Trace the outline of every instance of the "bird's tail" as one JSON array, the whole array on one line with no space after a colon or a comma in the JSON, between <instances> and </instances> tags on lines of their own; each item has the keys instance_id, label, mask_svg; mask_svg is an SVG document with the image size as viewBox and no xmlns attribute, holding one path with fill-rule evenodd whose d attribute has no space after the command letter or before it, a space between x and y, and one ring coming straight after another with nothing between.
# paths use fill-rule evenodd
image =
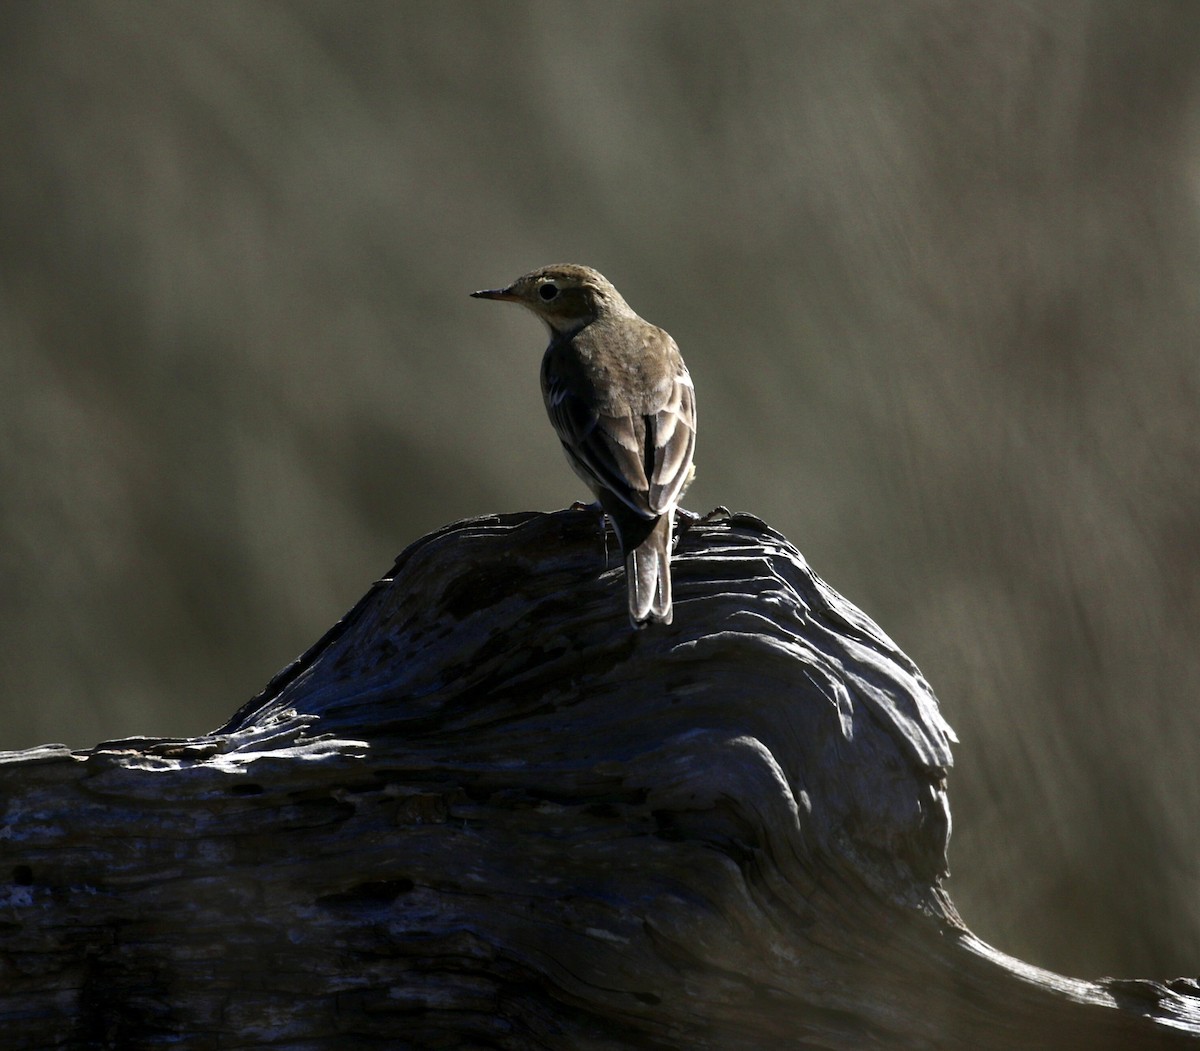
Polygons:
<instances>
[{"instance_id":1,"label":"bird's tail","mask_svg":"<svg viewBox=\"0 0 1200 1051\"><path fill-rule=\"evenodd\" d=\"M673 616L672 603L670 561L674 512L673 508L658 518L643 540L627 552L626 567L629 615L635 628L641 628L648 619L670 624Z\"/></svg>"}]
</instances>

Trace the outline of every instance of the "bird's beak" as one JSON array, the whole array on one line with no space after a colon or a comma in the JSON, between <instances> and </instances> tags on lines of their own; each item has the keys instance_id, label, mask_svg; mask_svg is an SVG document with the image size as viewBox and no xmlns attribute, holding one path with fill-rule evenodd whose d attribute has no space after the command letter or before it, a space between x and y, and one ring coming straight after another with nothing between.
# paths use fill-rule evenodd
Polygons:
<instances>
[{"instance_id":1,"label":"bird's beak","mask_svg":"<svg viewBox=\"0 0 1200 1051\"><path fill-rule=\"evenodd\" d=\"M483 290L476 291L471 293L471 297L502 301L517 301L520 297L510 288Z\"/></svg>"}]
</instances>

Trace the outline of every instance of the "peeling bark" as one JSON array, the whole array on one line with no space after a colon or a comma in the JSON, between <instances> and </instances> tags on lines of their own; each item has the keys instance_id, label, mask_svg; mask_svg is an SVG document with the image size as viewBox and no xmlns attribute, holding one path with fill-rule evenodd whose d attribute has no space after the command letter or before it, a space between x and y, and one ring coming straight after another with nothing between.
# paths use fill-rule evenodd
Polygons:
<instances>
[{"instance_id":1,"label":"peeling bark","mask_svg":"<svg viewBox=\"0 0 1200 1051\"><path fill-rule=\"evenodd\" d=\"M628 627L619 559L607 561L596 516L587 510L486 518L457 524L415 543L342 621L216 733L192 740L130 739L75 753L59 745L0 755L0 1027L6 1048L333 1048L360 1047L813 1049L906 1048L1176 1048L1200 1044L1200 992L1195 982L1077 981L1025 966L982 943L967 931L941 886L949 828L945 781L953 738L921 673L869 619L820 581L785 539L748 515L684 524L675 560L676 621L637 632Z\"/></svg>"}]
</instances>

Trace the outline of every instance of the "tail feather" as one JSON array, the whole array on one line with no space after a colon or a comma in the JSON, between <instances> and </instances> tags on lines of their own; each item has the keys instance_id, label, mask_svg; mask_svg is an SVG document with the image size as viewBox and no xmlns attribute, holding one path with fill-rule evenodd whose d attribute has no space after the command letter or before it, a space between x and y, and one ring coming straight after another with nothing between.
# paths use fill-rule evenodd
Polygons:
<instances>
[{"instance_id":1,"label":"tail feather","mask_svg":"<svg viewBox=\"0 0 1200 1051\"><path fill-rule=\"evenodd\" d=\"M657 520L644 539L626 554L626 568L629 614L634 627L641 627L650 619L670 625L673 617L671 586L670 559L674 515L672 508Z\"/></svg>"}]
</instances>

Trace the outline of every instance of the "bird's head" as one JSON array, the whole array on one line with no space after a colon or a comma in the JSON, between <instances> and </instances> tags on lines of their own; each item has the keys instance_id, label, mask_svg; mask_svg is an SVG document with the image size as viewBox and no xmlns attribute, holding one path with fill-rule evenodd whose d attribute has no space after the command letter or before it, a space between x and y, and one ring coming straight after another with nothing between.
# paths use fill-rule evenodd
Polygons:
<instances>
[{"instance_id":1,"label":"bird's head","mask_svg":"<svg viewBox=\"0 0 1200 1051\"><path fill-rule=\"evenodd\" d=\"M540 268L520 277L507 287L473 292L473 297L520 303L538 315L555 334L577 330L606 314L633 313L612 284L598 272L588 267L574 264L558 264Z\"/></svg>"}]
</instances>

